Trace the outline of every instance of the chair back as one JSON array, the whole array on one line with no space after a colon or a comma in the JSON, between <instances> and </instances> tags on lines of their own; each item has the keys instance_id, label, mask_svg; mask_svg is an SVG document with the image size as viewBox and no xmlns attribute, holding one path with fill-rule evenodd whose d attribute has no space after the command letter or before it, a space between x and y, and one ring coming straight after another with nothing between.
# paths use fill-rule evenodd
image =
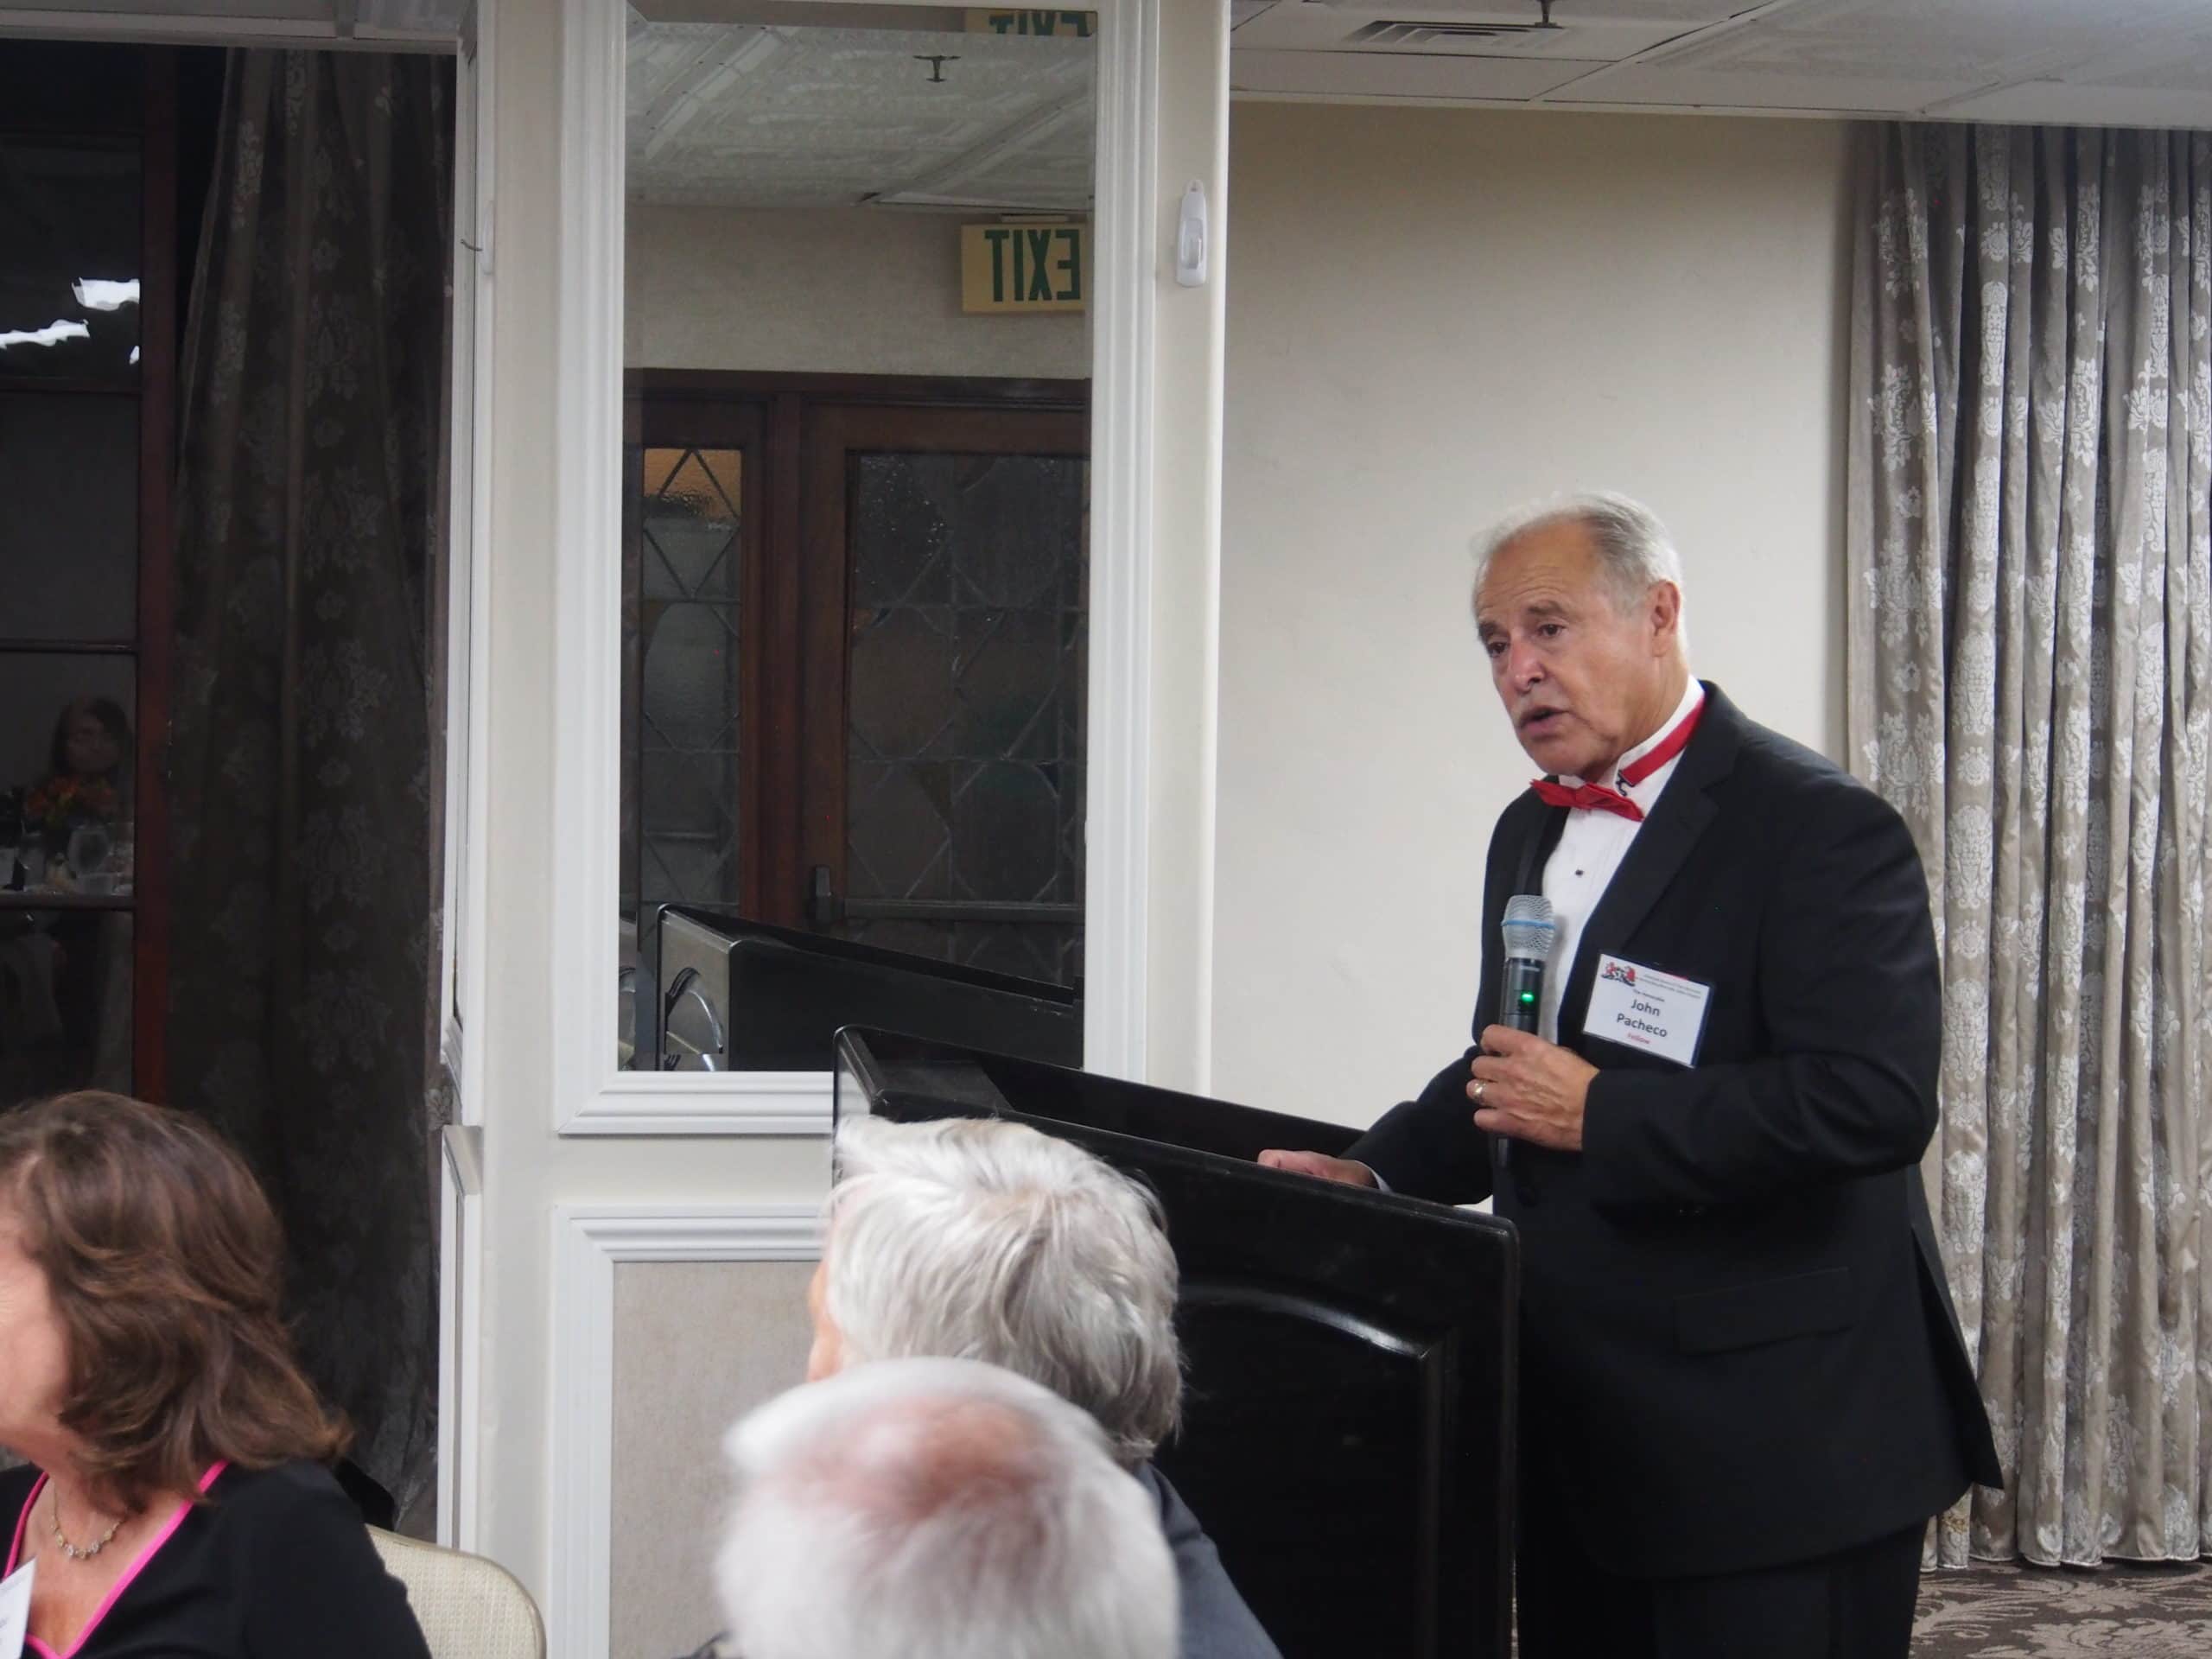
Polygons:
<instances>
[{"instance_id":1,"label":"chair back","mask_svg":"<svg viewBox=\"0 0 2212 1659\"><path fill-rule=\"evenodd\" d=\"M547 1641L539 1611L526 1590L509 1573L489 1560L370 1528L370 1536L387 1571L403 1584L433 1659L544 1659Z\"/></svg>"}]
</instances>

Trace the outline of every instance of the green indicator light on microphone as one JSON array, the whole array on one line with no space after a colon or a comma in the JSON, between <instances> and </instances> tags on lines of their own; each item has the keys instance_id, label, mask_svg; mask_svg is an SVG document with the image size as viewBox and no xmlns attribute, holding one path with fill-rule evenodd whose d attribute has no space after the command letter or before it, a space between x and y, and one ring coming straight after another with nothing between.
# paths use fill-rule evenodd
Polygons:
<instances>
[{"instance_id":1,"label":"green indicator light on microphone","mask_svg":"<svg viewBox=\"0 0 2212 1659\"><path fill-rule=\"evenodd\" d=\"M1537 1000L1535 995L1532 992L1524 991L1520 994L1520 1001L1523 1006L1534 1004Z\"/></svg>"}]
</instances>

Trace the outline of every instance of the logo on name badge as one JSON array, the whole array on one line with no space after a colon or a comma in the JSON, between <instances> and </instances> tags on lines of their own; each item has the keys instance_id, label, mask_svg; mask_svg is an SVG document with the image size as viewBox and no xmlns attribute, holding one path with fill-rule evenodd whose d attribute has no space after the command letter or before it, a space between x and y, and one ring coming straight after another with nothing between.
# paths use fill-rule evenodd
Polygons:
<instances>
[{"instance_id":1,"label":"logo on name badge","mask_svg":"<svg viewBox=\"0 0 2212 1659\"><path fill-rule=\"evenodd\" d=\"M1608 957L1605 960L1601 976L1604 979L1621 982L1633 988L1637 982L1637 970L1635 966Z\"/></svg>"}]
</instances>

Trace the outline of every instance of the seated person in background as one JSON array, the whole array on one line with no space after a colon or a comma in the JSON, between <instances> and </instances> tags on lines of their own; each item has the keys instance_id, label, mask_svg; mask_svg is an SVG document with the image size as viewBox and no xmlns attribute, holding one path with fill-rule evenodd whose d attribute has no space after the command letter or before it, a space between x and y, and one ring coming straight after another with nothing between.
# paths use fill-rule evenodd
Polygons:
<instances>
[{"instance_id":1,"label":"seated person in background","mask_svg":"<svg viewBox=\"0 0 2212 1659\"><path fill-rule=\"evenodd\" d=\"M66 911L0 917L0 997L11 1018L0 1029L0 1050L19 1056L44 1051L40 1059L7 1076L8 1100L105 1081L127 1082L130 924L126 917ZM128 837L133 752L129 720L120 704L104 696L76 697L62 709L51 734L46 774L26 792L19 812L10 810L6 866L0 868L0 888L15 883L18 856L35 864L35 890L71 893L105 891L113 883L95 889L90 877L113 855L116 836ZM69 860L79 855L97 861L86 870L75 869Z\"/></svg>"},{"instance_id":2,"label":"seated person in background","mask_svg":"<svg viewBox=\"0 0 2212 1659\"><path fill-rule=\"evenodd\" d=\"M34 1465L0 1473L0 1573L36 1561L26 1654L79 1659L429 1659L403 1588L385 1573L361 1522L327 1468L346 1438L297 1368L278 1309L283 1253L275 1216L242 1160L198 1120L117 1096L84 1093L48 1100L0 1117L0 1441Z\"/></svg>"},{"instance_id":3,"label":"seated person in background","mask_svg":"<svg viewBox=\"0 0 2212 1659\"><path fill-rule=\"evenodd\" d=\"M974 1361L918 1359L871 1365L786 1392L735 1426L726 1444L741 1486L716 1567L731 1651L746 1659L1173 1659L1177 1638L1175 1572L1149 1496L1116 1466L1096 1421L1033 1382Z\"/></svg>"},{"instance_id":4,"label":"seated person in background","mask_svg":"<svg viewBox=\"0 0 2212 1659\"><path fill-rule=\"evenodd\" d=\"M1179 1421L1183 1375L1173 1321L1179 1274L1154 1195L1084 1149L1021 1125L971 1118L906 1124L864 1116L847 1122L837 1137L838 1179L826 1205L824 1255L809 1291L817 1332L808 1373L816 1379L859 1362L924 1356L979 1358L1033 1379L1091 1414L1106 1431L1119 1461L1154 1496L1181 1585L1183 1659L1277 1659L1277 1650L1230 1580L1199 1522L1149 1459Z\"/></svg>"},{"instance_id":5,"label":"seated person in background","mask_svg":"<svg viewBox=\"0 0 2212 1659\"><path fill-rule=\"evenodd\" d=\"M74 826L87 824L101 827L111 836L124 832L131 815L132 743L128 718L119 704L108 697L94 696L77 698L64 707L50 739L48 770L23 797L20 831L41 837L56 859L70 855L67 831ZM0 873L0 885L13 873Z\"/></svg>"},{"instance_id":6,"label":"seated person in background","mask_svg":"<svg viewBox=\"0 0 2212 1659\"><path fill-rule=\"evenodd\" d=\"M67 779L85 789L104 787L112 792L118 807L128 801L132 782L130 772L132 747L129 718L117 701L103 696L86 696L70 702L58 717L50 743L48 785Z\"/></svg>"}]
</instances>

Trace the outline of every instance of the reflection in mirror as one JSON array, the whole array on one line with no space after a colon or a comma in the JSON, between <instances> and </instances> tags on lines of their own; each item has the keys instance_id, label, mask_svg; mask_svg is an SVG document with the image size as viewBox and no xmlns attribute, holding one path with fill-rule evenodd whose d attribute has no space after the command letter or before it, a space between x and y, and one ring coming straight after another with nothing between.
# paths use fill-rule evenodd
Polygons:
<instances>
[{"instance_id":1,"label":"reflection in mirror","mask_svg":"<svg viewBox=\"0 0 2212 1659\"><path fill-rule=\"evenodd\" d=\"M0 374L112 380L128 385L137 376L140 257L140 161L136 143L11 137L0 139L0 226L7 226L8 257L0 263Z\"/></svg>"},{"instance_id":2,"label":"reflection in mirror","mask_svg":"<svg viewBox=\"0 0 2212 1659\"><path fill-rule=\"evenodd\" d=\"M622 1065L698 1069L701 1030L741 1027L745 1010L700 1006L701 982L664 949L658 907L671 902L1033 981L1073 984L1082 964L1087 664L1090 314L1096 60L1090 15L834 3L652 0L632 7L627 34L625 347L627 383L623 574L619 1029Z\"/></svg>"},{"instance_id":3,"label":"reflection in mirror","mask_svg":"<svg viewBox=\"0 0 2212 1659\"><path fill-rule=\"evenodd\" d=\"M129 645L135 639L138 597L138 505L135 482L139 458L139 407L135 394L0 392L0 637L18 640ZM0 375L13 370L8 357L0 356Z\"/></svg>"},{"instance_id":4,"label":"reflection in mirror","mask_svg":"<svg viewBox=\"0 0 2212 1659\"><path fill-rule=\"evenodd\" d=\"M144 92L136 60L115 48L15 48L1 106L0 188L0 1110L41 1094L89 1086L128 1091L132 1087L136 791L142 430L140 286L148 217L142 149L159 149L141 130ZM75 79L93 50L109 53L105 69ZM72 87L60 105L48 89Z\"/></svg>"},{"instance_id":5,"label":"reflection in mirror","mask_svg":"<svg viewBox=\"0 0 2212 1659\"><path fill-rule=\"evenodd\" d=\"M128 655L0 652L0 707L22 713L0 726L0 883L15 906L39 899L120 899L130 893L135 745L130 712L136 706L136 665Z\"/></svg>"},{"instance_id":6,"label":"reflection in mirror","mask_svg":"<svg viewBox=\"0 0 2212 1659\"><path fill-rule=\"evenodd\" d=\"M93 1088L129 1094L132 1080L132 916L127 910L71 906L64 909L0 907L0 1108L73 1089Z\"/></svg>"},{"instance_id":7,"label":"reflection in mirror","mask_svg":"<svg viewBox=\"0 0 2212 1659\"><path fill-rule=\"evenodd\" d=\"M48 1093L86 1086L130 1091L132 1072L133 890L136 671L129 654L0 651L0 707L17 713L0 726L0 1109Z\"/></svg>"}]
</instances>

